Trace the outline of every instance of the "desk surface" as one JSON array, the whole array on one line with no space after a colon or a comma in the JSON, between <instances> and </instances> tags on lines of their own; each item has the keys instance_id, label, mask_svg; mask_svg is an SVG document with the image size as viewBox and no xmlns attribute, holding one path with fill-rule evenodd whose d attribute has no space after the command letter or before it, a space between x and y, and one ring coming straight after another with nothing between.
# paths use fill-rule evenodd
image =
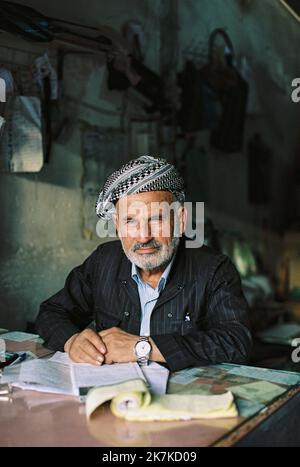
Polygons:
<instances>
[{"instance_id":1,"label":"desk surface","mask_svg":"<svg viewBox=\"0 0 300 467\"><path fill-rule=\"evenodd\" d=\"M221 394L227 388L237 392L236 400L239 411L239 417L227 419L172 422L127 422L112 416L108 406L101 407L90 422L86 421L84 406L74 397L14 389L11 398L0 398L0 446L118 446L173 447L231 446L242 441L265 423L269 423L268 430L273 416L284 410L292 400L297 400L300 407L300 374L235 365L218 365L189 369L173 374L168 385L168 393L196 394ZM48 352L39 344L27 341L20 343L7 341L8 351L30 350L40 356L45 356ZM263 385L261 389L251 386L242 386L258 382Z\"/></svg>"}]
</instances>

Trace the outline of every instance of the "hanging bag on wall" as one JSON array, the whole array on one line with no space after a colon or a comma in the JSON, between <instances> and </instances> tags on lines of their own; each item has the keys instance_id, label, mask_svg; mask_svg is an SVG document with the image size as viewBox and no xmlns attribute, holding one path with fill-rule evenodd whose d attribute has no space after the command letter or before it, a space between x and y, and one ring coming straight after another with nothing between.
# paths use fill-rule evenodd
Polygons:
<instances>
[{"instance_id":1,"label":"hanging bag on wall","mask_svg":"<svg viewBox=\"0 0 300 467\"><path fill-rule=\"evenodd\" d=\"M243 147L244 126L245 122L248 90L248 85L238 72L234 65L234 52L233 45L227 33L221 29L217 29L210 34L209 43L209 62L202 70L202 77L218 95L222 110L218 125L211 133L211 144L216 148L224 152L234 152L241 151ZM220 36L225 43L225 52L223 61L216 53L216 41Z\"/></svg>"},{"instance_id":2,"label":"hanging bag on wall","mask_svg":"<svg viewBox=\"0 0 300 467\"><path fill-rule=\"evenodd\" d=\"M218 118L216 104L217 100L217 96L214 90L206 81L202 79L202 70L197 69L196 65L191 60L186 61L184 70L178 75L178 84L181 89L181 94L180 98L181 102L181 106L178 112L178 122L181 128L184 133L192 133L203 130L212 129L218 124Z\"/></svg>"}]
</instances>

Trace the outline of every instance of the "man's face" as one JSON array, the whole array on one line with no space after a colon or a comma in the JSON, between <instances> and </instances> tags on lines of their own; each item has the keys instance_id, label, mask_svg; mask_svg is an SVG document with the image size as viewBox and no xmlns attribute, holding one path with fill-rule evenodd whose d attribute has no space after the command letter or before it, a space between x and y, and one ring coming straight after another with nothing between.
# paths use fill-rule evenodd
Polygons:
<instances>
[{"instance_id":1,"label":"man's face","mask_svg":"<svg viewBox=\"0 0 300 467\"><path fill-rule=\"evenodd\" d=\"M119 200L116 205L116 213L114 220L124 251L129 260L134 263L140 268L146 270L153 270L167 265L171 258L179 242L178 235L182 234L184 230L185 220L185 213L183 207L180 207L178 203L174 203L174 197L170 192L164 191L154 191L130 195ZM174 236L174 230L176 230L176 236Z\"/></svg>"}]
</instances>

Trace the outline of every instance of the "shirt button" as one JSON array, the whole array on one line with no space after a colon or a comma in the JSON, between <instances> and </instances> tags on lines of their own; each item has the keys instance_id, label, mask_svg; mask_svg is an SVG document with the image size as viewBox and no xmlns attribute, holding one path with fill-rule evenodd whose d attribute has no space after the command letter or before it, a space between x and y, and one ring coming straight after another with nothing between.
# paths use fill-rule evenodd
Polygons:
<instances>
[{"instance_id":1,"label":"shirt button","mask_svg":"<svg viewBox=\"0 0 300 467\"><path fill-rule=\"evenodd\" d=\"M130 314L127 310L125 313L124 311L124 315L127 317L131 315Z\"/></svg>"},{"instance_id":2,"label":"shirt button","mask_svg":"<svg viewBox=\"0 0 300 467\"><path fill-rule=\"evenodd\" d=\"M173 314L172 313L168 313L167 317L168 316L170 318L172 318Z\"/></svg>"}]
</instances>

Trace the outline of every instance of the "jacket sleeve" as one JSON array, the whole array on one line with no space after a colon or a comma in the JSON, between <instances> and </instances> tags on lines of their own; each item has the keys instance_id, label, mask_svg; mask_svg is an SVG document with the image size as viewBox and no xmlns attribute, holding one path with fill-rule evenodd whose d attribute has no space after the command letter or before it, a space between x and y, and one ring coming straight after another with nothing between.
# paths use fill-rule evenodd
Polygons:
<instances>
[{"instance_id":1,"label":"jacket sleeve","mask_svg":"<svg viewBox=\"0 0 300 467\"><path fill-rule=\"evenodd\" d=\"M65 342L74 334L80 332L89 325L94 318L94 306L92 286L92 281L100 247L99 247L79 266L74 268L68 275L63 289L42 303L36 321L36 329L39 334L45 341L44 345L51 350L59 351L63 351Z\"/></svg>"},{"instance_id":2,"label":"jacket sleeve","mask_svg":"<svg viewBox=\"0 0 300 467\"><path fill-rule=\"evenodd\" d=\"M186 335L167 335L151 336L153 340L166 360L167 365L171 371L176 371L189 366L201 366L222 363L244 363L249 356L252 345L252 340L249 328L248 313L248 305L242 292L239 274L229 258L223 256L221 261L215 269L209 282L206 292L206 310L204 322Z\"/></svg>"}]
</instances>

